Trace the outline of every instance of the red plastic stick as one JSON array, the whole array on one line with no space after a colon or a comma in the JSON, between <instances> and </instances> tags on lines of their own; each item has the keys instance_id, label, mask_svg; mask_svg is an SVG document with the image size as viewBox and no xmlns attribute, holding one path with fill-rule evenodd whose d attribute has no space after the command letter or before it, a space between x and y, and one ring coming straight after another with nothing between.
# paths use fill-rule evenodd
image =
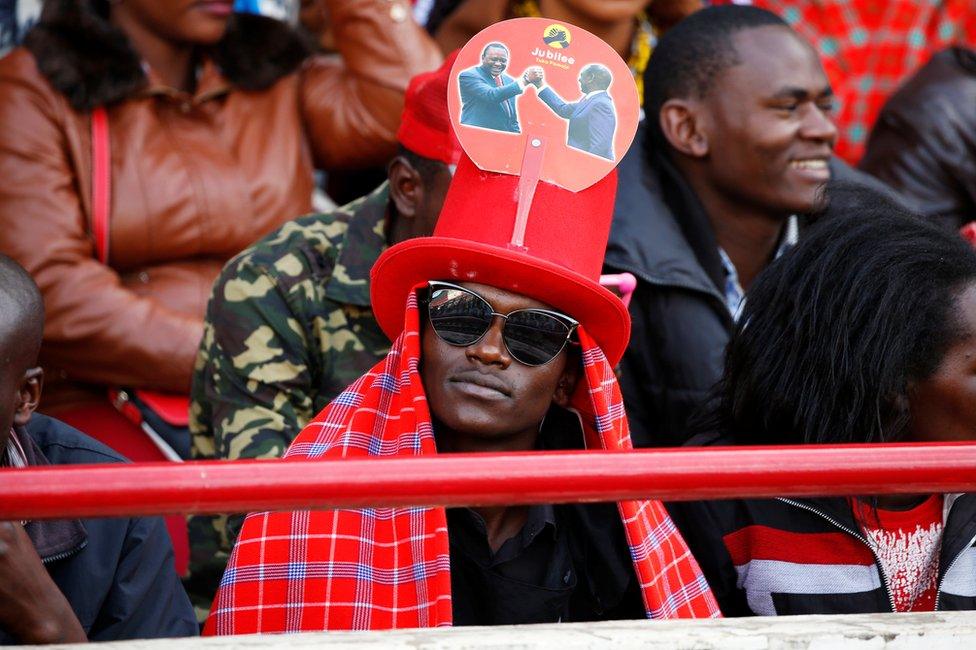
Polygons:
<instances>
[{"instance_id":1,"label":"red plastic stick","mask_svg":"<svg viewBox=\"0 0 976 650\"><path fill-rule=\"evenodd\" d=\"M528 136L526 140L526 144L519 176L517 214L509 247L525 250L524 239L529 213L541 173L546 144L545 138L537 136Z\"/></svg>"}]
</instances>

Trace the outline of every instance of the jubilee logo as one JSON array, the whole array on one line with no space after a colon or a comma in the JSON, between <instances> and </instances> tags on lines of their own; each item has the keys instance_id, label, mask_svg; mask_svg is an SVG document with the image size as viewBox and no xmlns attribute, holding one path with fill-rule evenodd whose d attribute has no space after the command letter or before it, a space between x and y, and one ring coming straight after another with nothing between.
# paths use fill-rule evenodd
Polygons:
<instances>
[{"instance_id":1,"label":"jubilee logo","mask_svg":"<svg viewBox=\"0 0 976 650\"><path fill-rule=\"evenodd\" d=\"M551 24L544 29L543 40L548 47L558 49L565 49L569 47L572 39L569 31L565 26L558 24Z\"/></svg>"}]
</instances>

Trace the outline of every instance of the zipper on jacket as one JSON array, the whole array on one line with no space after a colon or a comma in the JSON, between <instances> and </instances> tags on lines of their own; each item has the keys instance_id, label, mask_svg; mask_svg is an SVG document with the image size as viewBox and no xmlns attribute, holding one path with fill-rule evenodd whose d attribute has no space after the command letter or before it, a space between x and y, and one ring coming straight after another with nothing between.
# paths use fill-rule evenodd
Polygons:
<instances>
[{"instance_id":1,"label":"zipper on jacket","mask_svg":"<svg viewBox=\"0 0 976 650\"><path fill-rule=\"evenodd\" d=\"M67 558L79 552L87 546L87 540L83 540L78 546L63 552L41 559L43 565L47 565Z\"/></svg>"},{"instance_id":2,"label":"zipper on jacket","mask_svg":"<svg viewBox=\"0 0 976 650\"><path fill-rule=\"evenodd\" d=\"M897 608L888 583L888 579L884 572L884 568L877 554L866 538L862 535L837 521L828 515L810 506L797 501L785 498L776 498L780 501L815 514L827 521L837 528L850 535L860 541L868 548L875 560L884 590L888 598L892 612L897 612Z\"/></svg>"},{"instance_id":3,"label":"zipper on jacket","mask_svg":"<svg viewBox=\"0 0 976 650\"><path fill-rule=\"evenodd\" d=\"M934 611L940 611L940 603L943 583L953 567L961 557L964 552L973 546L976 541L976 536L974 536L953 559L948 566L943 574L942 578L937 585L937 590L935 598L935 602Z\"/></svg>"}]
</instances>

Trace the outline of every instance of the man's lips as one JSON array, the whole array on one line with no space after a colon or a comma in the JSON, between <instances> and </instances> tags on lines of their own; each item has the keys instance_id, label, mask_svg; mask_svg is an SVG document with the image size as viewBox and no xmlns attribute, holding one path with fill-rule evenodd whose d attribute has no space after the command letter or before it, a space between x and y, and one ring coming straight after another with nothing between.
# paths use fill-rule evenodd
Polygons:
<instances>
[{"instance_id":1,"label":"man's lips","mask_svg":"<svg viewBox=\"0 0 976 650\"><path fill-rule=\"evenodd\" d=\"M232 0L200 0L195 3L195 7L207 13L221 17L230 16L233 11L233 4Z\"/></svg>"},{"instance_id":2,"label":"man's lips","mask_svg":"<svg viewBox=\"0 0 976 650\"><path fill-rule=\"evenodd\" d=\"M812 169L816 170L825 169L828 167L828 161L824 158L806 158L804 159L796 159L791 161L790 166L795 169Z\"/></svg>"},{"instance_id":3,"label":"man's lips","mask_svg":"<svg viewBox=\"0 0 976 650\"><path fill-rule=\"evenodd\" d=\"M498 399L511 396L511 389L506 382L493 375L483 373L476 371L466 371L450 377L449 383L454 384L463 391L474 396L478 396L493 399Z\"/></svg>"},{"instance_id":4,"label":"man's lips","mask_svg":"<svg viewBox=\"0 0 976 650\"><path fill-rule=\"evenodd\" d=\"M799 172L805 176L825 181L830 179L830 172L828 164L829 160L829 156L811 156L809 157L796 158L790 161L789 165L790 169Z\"/></svg>"}]
</instances>

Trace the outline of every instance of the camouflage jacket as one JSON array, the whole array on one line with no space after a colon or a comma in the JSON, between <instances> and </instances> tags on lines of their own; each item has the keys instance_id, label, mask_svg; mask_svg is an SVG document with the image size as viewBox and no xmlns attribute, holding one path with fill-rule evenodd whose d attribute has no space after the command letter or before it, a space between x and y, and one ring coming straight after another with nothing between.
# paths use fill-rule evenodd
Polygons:
<instances>
[{"instance_id":1,"label":"camouflage jacket","mask_svg":"<svg viewBox=\"0 0 976 650\"><path fill-rule=\"evenodd\" d=\"M328 214L309 215L289 222L228 262L215 283L207 309L204 334L195 367L190 415L194 459L280 458L304 425L339 393L387 354L391 343L377 326L371 310L368 278L371 267L386 245L385 231L388 190L385 183L374 192ZM191 577L187 585L196 606L208 606L244 516L190 516Z\"/></svg>"}]
</instances>

